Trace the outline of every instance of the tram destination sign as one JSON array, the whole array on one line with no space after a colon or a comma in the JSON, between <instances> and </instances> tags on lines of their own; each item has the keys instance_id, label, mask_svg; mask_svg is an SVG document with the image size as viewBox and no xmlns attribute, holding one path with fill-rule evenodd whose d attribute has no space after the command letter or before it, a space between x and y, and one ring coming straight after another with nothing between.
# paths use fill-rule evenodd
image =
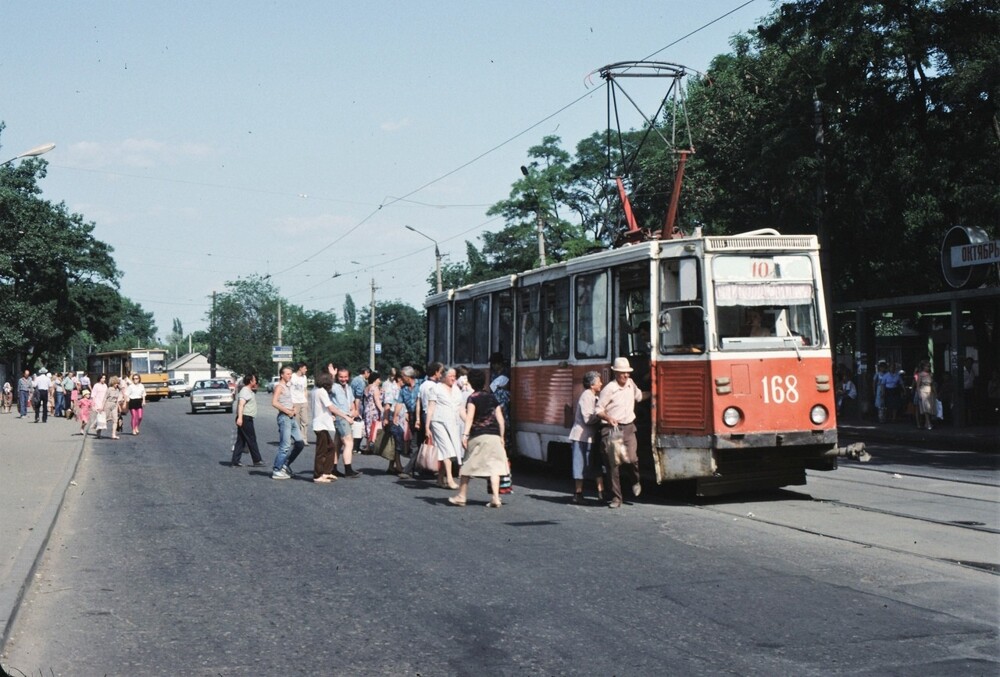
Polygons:
<instances>
[{"instance_id":1,"label":"tram destination sign","mask_svg":"<svg viewBox=\"0 0 1000 677\"><path fill-rule=\"evenodd\" d=\"M1000 263L1000 240L993 240L988 242L974 243L957 246L952 246L950 251L952 268L995 263Z\"/></svg>"}]
</instances>

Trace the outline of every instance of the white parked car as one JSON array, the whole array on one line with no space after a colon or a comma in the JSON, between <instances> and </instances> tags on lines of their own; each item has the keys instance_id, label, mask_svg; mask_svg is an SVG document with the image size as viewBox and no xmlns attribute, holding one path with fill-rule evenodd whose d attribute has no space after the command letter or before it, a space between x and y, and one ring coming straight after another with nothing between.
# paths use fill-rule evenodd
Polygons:
<instances>
[{"instance_id":1,"label":"white parked car","mask_svg":"<svg viewBox=\"0 0 1000 677\"><path fill-rule=\"evenodd\" d=\"M199 411L224 410L229 413L233 412L234 397L229 387L228 379L222 378L200 380L195 383L190 395L191 414L195 414Z\"/></svg>"},{"instance_id":2,"label":"white parked car","mask_svg":"<svg viewBox=\"0 0 1000 677\"><path fill-rule=\"evenodd\" d=\"M191 386L182 379L171 379L167 381L168 387L168 399L176 395L182 397L189 395L191 391Z\"/></svg>"}]
</instances>

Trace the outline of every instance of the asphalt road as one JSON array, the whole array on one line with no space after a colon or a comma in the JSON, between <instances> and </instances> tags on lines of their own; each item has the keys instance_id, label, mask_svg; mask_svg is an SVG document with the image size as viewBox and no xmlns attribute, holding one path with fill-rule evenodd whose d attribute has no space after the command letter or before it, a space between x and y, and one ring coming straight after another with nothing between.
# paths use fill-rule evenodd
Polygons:
<instances>
[{"instance_id":1,"label":"asphalt road","mask_svg":"<svg viewBox=\"0 0 1000 677\"><path fill-rule=\"evenodd\" d=\"M892 471L873 488L871 471L852 467L811 479L806 489L692 504L652 489L622 510L567 505L568 481L536 469L514 472L515 493L500 510L485 509L485 482L475 481L467 508L447 506L448 490L384 475L384 460L365 456L355 463L366 476L325 486L310 483L311 446L297 463L297 479L278 482L260 469L227 467L233 427L232 415L188 415L186 399L150 404L140 437L90 441L41 566L19 614L3 664L11 674L206 675L291 674L533 675L770 674L778 675L997 674L999 599L996 573L923 548L902 549L896 541L912 535L996 553L998 534L911 516L928 491L961 499L950 477L935 478L941 485L896 497L898 511L855 508L858 497L883 495L891 489ZM269 412L257 421L266 461L273 459L276 428ZM986 471L985 504L997 498L996 473ZM960 480L970 470L951 469Z\"/></svg>"}]
</instances>

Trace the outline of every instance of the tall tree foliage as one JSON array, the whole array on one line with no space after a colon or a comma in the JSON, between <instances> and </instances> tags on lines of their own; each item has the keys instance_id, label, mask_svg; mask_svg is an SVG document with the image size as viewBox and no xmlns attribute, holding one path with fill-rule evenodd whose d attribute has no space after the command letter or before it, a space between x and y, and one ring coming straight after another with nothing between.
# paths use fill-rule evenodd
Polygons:
<instances>
[{"instance_id":1,"label":"tall tree foliage","mask_svg":"<svg viewBox=\"0 0 1000 677\"><path fill-rule=\"evenodd\" d=\"M75 334L84 330L98 342L115 336L122 301L117 290L118 271L111 255L111 247L92 236L95 225L70 212L63 203L55 204L42 199L39 181L45 177L47 163L42 159L32 159L0 167L0 319L0 359L15 361L22 360L28 365L61 355Z\"/></svg>"},{"instance_id":2,"label":"tall tree foliage","mask_svg":"<svg viewBox=\"0 0 1000 677\"><path fill-rule=\"evenodd\" d=\"M261 375L272 373L274 366L271 359L271 347L277 339L278 311L279 296L275 287L269 280L256 274L247 278L226 282L226 290L216 295L214 309L208 312L210 331L217 349L216 362L239 373L254 372Z\"/></svg>"},{"instance_id":3,"label":"tall tree foliage","mask_svg":"<svg viewBox=\"0 0 1000 677\"><path fill-rule=\"evenodd\" d=\"M943 232L957 223L990 227L1000 214L998 187L997 95L1000 91L1000 23L997 9L984 3L920 0L904 3L808 0L782 4L762 27L734 40L734 53L716 58L706 80L692 88L693 117L700 122L694 173L705 189L697 195L689 215L720 233L770 226L786 232L823 232L825 227L836 298L846 300L944 289L934 263Z\"/></svg>"}]
</instances>

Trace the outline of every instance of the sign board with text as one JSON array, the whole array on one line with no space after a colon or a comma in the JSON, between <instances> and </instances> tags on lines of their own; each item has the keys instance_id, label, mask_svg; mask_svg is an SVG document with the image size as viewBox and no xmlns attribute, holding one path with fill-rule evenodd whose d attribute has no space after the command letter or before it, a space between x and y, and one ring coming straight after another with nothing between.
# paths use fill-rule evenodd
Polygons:
<instances>
[{"instance_id":1,"label":"sign board with text","mask_svg":"<svg viewBox=\"0 0 1000 677\"><path fill-rule=\"evenodd\" d=\"M293 350L293 346L272 346L272 362L288 362L292 361Z\"/></svg>"}]
</instances>

